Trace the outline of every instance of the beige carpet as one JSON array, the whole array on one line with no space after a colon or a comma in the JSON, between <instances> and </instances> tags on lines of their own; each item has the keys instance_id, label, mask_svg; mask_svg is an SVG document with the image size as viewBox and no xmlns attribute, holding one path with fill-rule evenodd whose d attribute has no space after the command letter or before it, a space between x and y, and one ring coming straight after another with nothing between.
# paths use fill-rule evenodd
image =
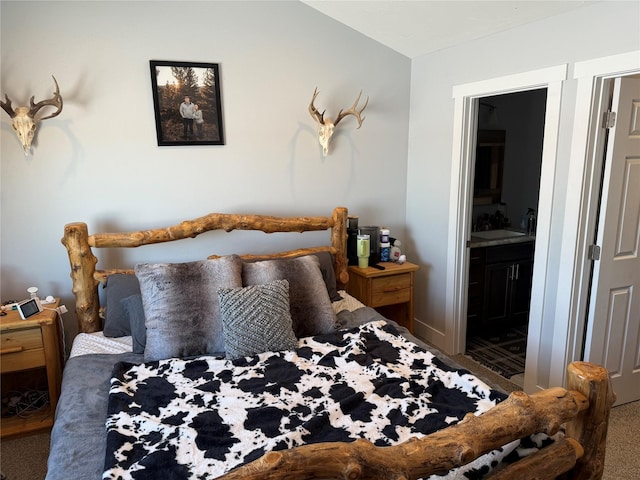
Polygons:
<instances>
[{"instance_id":1,"label":"beige carpet","mask_svg":"<svg viewBox=\"0 0 640 480\"><path fill-rule=\"evenodd\" d=\"M0 471L6 480L44 480L47 470L47 460L49 452L50 437L49 433L40 433L27 436L0 440Z\"/></svg>"},{"instance_id":2,"label":"beige carpet","mask_svg":"<svg viewBox=\"0 0 640 480\"><path fill-rule=\"evenodd\" d=\"M639 459L640 455L640 445L637 440L638 432L640 432L640 400L613 408L611 412L607 441L604 475L602 480L629 480L640 479Z\"/></svg>"},{"instance_id":3,"label":"beige carpet","mask_svg":"<svg viewBox=\"0 0 640 480\"><path fill-rule=\"evenodd\" d=\"M603 480L636 480L640 478L638 471L638 459L640 455L640 447L637 440L637 436L640 431L640 401L612 408L608 436ZM46 464L49 451L50 437L48 433L43 433L25 437L0 440L0 470L3 475L3 480L43 480L46 474L47 468ZM504 386L508 387L509 382L503 379Z\"/></svg>"}]
</instances>

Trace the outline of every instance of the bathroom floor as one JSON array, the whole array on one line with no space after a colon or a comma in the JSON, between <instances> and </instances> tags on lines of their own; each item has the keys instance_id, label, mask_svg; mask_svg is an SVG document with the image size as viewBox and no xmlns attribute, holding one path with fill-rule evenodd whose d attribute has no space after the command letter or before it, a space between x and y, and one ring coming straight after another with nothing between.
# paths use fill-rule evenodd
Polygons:
<instances>
[{"instance_id":1,"label":"bathroom floor","mask_svg":"<svg viewBox=\"0 0 640 480\"><path fill-rule=\"evenodd\" d=\"M502 376L508 379L523 375L525 370L525 362L527 338L527 325L513 327L501 333L486 335L480 335L467 338L467 342L466 355L470 357L477 362L498 373Z\"/></svg>"}]
</instances>

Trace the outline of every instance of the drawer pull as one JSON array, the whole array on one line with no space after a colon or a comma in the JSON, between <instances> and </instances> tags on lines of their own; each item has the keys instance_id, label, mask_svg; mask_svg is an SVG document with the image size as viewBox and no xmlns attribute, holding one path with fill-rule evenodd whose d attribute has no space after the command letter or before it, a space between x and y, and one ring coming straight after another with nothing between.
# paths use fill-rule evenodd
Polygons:
<instances>
[{"instance_id":1,"label":"drawer pull","mask_svg":"<svg viewBox=\"0 0 640 480\"><path fill-rule=\"evenodd\" d=\"M395 292L404 288L405 287L397 286L395 287L386 287L383 289L383 293L386 293Z\"/></svg>"},{"instance_id":2,"label":"drawer pull","mask_svg":"<svg viewBox=\"0 0 640 480\"><path fill-rule=\"evenodd\" d=\"M1 355L20 352L24 350L24 348L20 345L12 347L4 348L0 350L0 355Z\"/></svg>"}]
</instances>

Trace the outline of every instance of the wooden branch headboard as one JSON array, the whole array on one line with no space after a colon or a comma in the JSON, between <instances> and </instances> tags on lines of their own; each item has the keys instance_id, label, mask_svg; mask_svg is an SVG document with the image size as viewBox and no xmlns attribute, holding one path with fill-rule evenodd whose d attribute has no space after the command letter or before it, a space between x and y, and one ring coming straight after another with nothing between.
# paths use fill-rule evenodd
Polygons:
<instances>
[{"instance_id":1,"label":"wooden branch headboard","mask_svg":"<svg viewBox=\"0 0 640 480\"><path fill-rule=\"evenodd\" d=\"M89 235L87 224L79 222L65 225L62 243L67 249L71 269L72 291L75 297L79 332L93 332L101 329L100 310L98 291L98 285L106 280L109 275L117 273L133 273L133 269L129 270L117 269L101 270L97 269L98 258L93 253L93 248L130 248L196 237L201 234L213 230L258 230L266 233L285 232L297 232L330 230L330 245L326 246L306 248L266 255L241 255L242 258L251 259L284 258L322 251L330 251L334 256L334 267L339 290L344 287L348 281L347 258L347 208L337 206L330 217L317 216L313 217L280 217L260 215L247 215L214 213L164 228L123 233L101 233ZM216 258L215 254L208 258Z\"/></svg>"}]
</instances>

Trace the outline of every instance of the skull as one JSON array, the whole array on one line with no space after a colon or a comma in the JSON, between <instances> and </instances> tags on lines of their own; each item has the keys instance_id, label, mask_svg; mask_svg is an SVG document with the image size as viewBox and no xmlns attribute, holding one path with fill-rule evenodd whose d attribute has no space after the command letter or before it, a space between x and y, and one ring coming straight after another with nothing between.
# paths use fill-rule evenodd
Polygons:
<instances>
[{"instance_id":1,"label":"skull","mask_svg":"<svg viewBox=\"0 0 640 480\"><path fill-rule=\"evenodd\" d=\"M57 116L61 111L63 106L63 102L56 79L53 77L56 88L52 98L35 103L33 95L30 99L30 107L17 107L13 109L9 97L5 94L5 101L0 101L0 105L10 116L12 120L12 126L18 137L21 143L25 156L28 156L31 150L31 144L33 140L38 122L50 118ZM57 108L55 112L47 116L36 118L37 113L45 106L53 106Z\"/></svg>"},{"instance_id":2,"label":"skull","mask_svg":"<svg viewBox=\"0 0 640 480\"><path fill-rule=\"evenodd\" d=\"M318 123L318 131L319 141L322 147L324 156L327 156L328 152L329 143L332 136L334 132L335 127L334 123L327 119L324 124Z\"/></svg>"},{"instance_id":3,"label":"skull","mask_svg":"<svg viewBox=\"0 0 640 480\"><path fill-rule=\"evenodd\" d=\"M31 145L36 129L36 124L33 119L29 115L29 108L25 107L17 107L15 110L15 116L12 120L12 126L18 137L22 145L25 156L29 155Z\"/></svg>"}]
</instances>

